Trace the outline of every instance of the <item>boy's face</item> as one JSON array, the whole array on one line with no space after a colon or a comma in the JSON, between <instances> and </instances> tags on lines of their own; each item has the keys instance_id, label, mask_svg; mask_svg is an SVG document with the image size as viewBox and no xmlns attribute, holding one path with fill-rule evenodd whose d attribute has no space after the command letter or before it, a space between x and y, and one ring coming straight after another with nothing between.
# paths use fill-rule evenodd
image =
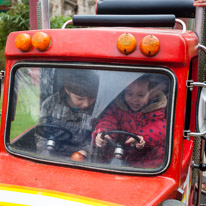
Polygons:
<instances>
[{"instance_id":1,"label":"boy's face","mask_svg":"<svg viewBox=\"0 0 206 206\"><path fill-rule=\"evenodd\" d=\"M135 112L140 110L145 106L147 105L149 101L149 97L148 82L135 82L128 86L125 92L125 100L129 106L131 110L135 111Z\"/></svg>"},{"instance_id":2,"label":"boy's face","mask_svg":"<svg viewBox=\"0 0 206 206\"><path fill-rule=\"evenodd\" d=\"M74 108L85 109L94 104L96 100L96 98L91 99L87 97L82 97L70 92L65 88L66 93L69 95L70 99L70 106Z\"/></svg>"}]
</instances>

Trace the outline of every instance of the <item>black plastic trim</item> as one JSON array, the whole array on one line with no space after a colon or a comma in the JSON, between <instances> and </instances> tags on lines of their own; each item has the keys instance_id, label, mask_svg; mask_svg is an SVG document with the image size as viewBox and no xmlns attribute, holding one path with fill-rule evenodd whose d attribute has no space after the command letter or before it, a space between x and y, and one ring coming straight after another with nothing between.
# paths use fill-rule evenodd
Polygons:
<instances>
[{"instance_id":1,"label":"black plastic trim","mask_svg":"<svg viewBox=\"0 0 206 206\"><path fill-rule=\"evenodd\" d=\"M126 15L149 14L173 14L178 18L194 18L195 16L195 6L193 5L194 1L195 0L98 0L97 3L96 13L99 14L109 14L113 15L120 14Z\"/></svg>"},{"instance_id":2,"label":"black plastic trim","mask_svg":"<svg viewBox=\"0 0 206 206\"><path fill-rule=\"evenodd\" d=\"M73 22L74 26L94 26L115 27L173 27L175 24L175 16L173 15L77 15L73 16Z\"/></svg>"}]
</instances>

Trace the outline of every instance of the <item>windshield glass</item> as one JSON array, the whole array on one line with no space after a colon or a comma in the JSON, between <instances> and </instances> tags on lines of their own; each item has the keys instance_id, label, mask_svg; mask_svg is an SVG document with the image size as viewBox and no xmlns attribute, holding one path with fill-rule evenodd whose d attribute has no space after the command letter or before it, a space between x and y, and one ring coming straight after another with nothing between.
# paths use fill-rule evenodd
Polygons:
<instances>
[{"instance_id":1,"label":"windshield glass","mask_svg":"<svg viewBox=\"0 0 206 206\"><path fill-rule=\"evenodd\" d=\"M105 68L98 68L92 65L88 68L74 67L76 66L52 67L26 66L13 69L12 82L9 101L10 105L7 121L6 138L9 151L13 153L44 161L75 165L86 167L128 172L154 172L162 170L168 164L171 145L170 129L171 116L171 112L173 108L174 92L174 78L163 69L153 69L152 73L147 69L137 67L132 69L117 70Z\"/></svg>"}]
</instances>

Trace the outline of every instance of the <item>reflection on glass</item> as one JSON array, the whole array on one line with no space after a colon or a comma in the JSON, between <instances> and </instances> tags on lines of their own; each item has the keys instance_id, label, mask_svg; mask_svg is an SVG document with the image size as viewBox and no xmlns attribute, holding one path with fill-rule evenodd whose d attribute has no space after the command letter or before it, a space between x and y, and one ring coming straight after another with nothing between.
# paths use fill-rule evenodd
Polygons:
<instances>
[{"instance_id":1,"label":"reflection on glass","mask_svg":"<svg viewBox=\"0 0 206 206\"><path fill-rule=\"evenodd\" d=\"M12 100L12 107L11 120L13 120L11 125L10 140L14 139L16 137L21 134L26 130L33 126L33 125L38 123L39 115L40 111L39 104L39 81L40 69L38 68L22 68L16 72L15 79L15 83L13 95Z\"/></svg>"},{"instance_id":2,"label":"reflection on glass","mask_svg":"<svg viewBox=\"0 0 206 206\"><path fill-rule=\"evenodd\" d=\"M167 107L167 98L169 94L169 79L166 75L150 73L77 69L39 68L19 68L15 74L14 87L12 99L13 103L10 112L11 125L10 134L10 148L26 155L41 159L47 160L66 162L70 163L75 162L81 162L87 165L106 166L117 169L126 168L132 168L151 169L160 167L163 163L166 157L166 131L167 119L166 115Z\"/></svg>"}]
</instances>

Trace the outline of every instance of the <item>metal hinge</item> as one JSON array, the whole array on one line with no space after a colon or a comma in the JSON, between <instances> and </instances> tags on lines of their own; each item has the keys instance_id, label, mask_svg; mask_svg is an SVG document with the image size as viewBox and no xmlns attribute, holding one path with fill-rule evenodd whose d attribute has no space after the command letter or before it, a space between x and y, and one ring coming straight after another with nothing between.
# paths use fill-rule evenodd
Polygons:
<instances>
[{"instance_id":1,"label":"metal hinge","mask_svg":"<svg viewBox=\"0 0 206 206\"><path fill-rule=\"evenodd\" d=\"M192 80L188 80L186 81L186 85L189 89L190 87L191 92L192 91L194 86L206 88L206 81L204 82L195 82Z\"/></svg>"},{"instance_id":2,"label":"metal hinge","mask_svg":"<svg viewBox=\"0 0 206 206\"><path fill-rule=\"evenodd\" d=\"M190 140L190 135L191 131L189 130L184 130L183 132L183 136L185 139Z\"/></svg>"},{"instance_id":3,"label":"metal hinge","mask_svg":"<svg viewBox=\"0 0 206 206\"><path fill-rule=\"evenodd\" d=\"M202 132L197 132L199 133L193 132L192 132L189 130L184 130L183 133L183 137L188 140L190 140L191 135L192 136L196 137L200 137L205 140L206 140L206 131Z\"/></svg>"},{"instance_id":4,"label":"metal hinge","mask_svg":"<svg viewBox=\"0 0 206 206\"><path fill-rule=\"evenodd\" d=\"M2 70L0 72L0 79L3 79L5 76L5 72L6 71Z\"/></svg>"},{"instance_id":5,"label":"metal hinge","mask_svg":"<svg viewBox=\"0 0 206 206\"><path fill-rule=\"evenodd\" d=\"M192 164L192 168L198 169L204 172L206 171L206 164L204 163L196 164L193 160Z\"/></svg>"}]
</instances>

